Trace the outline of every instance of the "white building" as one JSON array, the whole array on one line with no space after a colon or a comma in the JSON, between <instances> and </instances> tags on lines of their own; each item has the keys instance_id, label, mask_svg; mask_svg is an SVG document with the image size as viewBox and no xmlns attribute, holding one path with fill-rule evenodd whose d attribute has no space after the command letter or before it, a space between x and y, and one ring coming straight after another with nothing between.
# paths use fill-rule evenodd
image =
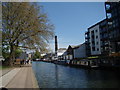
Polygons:
<instances>
[{"instance_id":1,"label":"white building","mask_svg":"<svg viewBox=\"0 0 120 90\"><path fill-rule=\"evenodd\" d=\"M89 40L90 44L90 47L91 55L97 55L101 54L101 50L100 37L100 30L99 32L100 28L99 30L99 24L98 23L94 25L89 28L88 29L90 33L90 42Z\"/></svg>"},{"instance_id":2,"label":"white building","mask_svg":"<svg viewBox=\"0 0 120 90\"><path fill-rule=\"evenodd\" d=\"M66 49L66 48L59 48L57 52L57 57L58 55L59 59L63 59L66 58L62 55L65 53Z\"/></svg>"},{"instance_id":3,"label":"white building","mask_svg":"<svg viewBox=\"0 0 120 90\"><path fill-rule=\"evenodd\" d=\"M85 43L82 44L77 46L73 49L74 54L74 58L78 59L76 58L82 58L86 57L86 50Z\"/></svg>"},{"instance_id":4,"label":"white building","mask_svg":"<svg viewBox=\"0 0 120 90\"><path fill-rule=\"evenodd\" d=\"M66 51L66 55L65 56L66 60L70 60L74 59L74 57L73 50L75 46L71 45L69 45Z\"/></svg>"},{"instance_id":5,"label":"white building","mask_svg":"<svg viewBox=\"0 0 120 90\"><path fill-rule=\"evenodd\" d=\"M72 60L86 57L86 50L85 43L75 46L77 45L74 46L72 45L69 45L67 49L62 55L64 60Z\"/></svg>"},{"instance_id":6,"label":"white building","mask_svg":"<svg viewBox=\"0 0 120 90\"><path fill-rule=\"evenodd\" d=\"M62 55L63 56L63 60L66 60L67 52L66 50Z\"/></svg>"},{"instance_id":7,"label":"white building","mask_svg":"<svg viewBox=\"0 0 120 90\"><path fill-rule=\"evenodd\" d=\"M59 48L57 51L57 56L61 56L66 50L66 48Z\"/></svg>"}]
</instances>

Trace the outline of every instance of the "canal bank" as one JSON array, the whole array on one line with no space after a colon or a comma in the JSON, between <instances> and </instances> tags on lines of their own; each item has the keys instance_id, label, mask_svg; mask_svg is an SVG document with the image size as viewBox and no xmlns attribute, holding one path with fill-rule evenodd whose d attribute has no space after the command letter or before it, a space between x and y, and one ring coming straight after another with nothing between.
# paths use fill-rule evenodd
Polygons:
<instances>
[{"instance_id":1,"label":"canal bank","mask_svg":"<svg viewBox=\"0 0 120 90\"><path fill-rule=\"evenodd\" d=\"M0 78L1 86L0 87L11 88L39 88L36 78L32 69L31 65L26 65L28 66L23 66L19 68L16 68L7 73L1 77Z\"/></svg>"},{"instance_id":2,"label":"canal bank","mask_svg":"<svg viewBox=\"0 0 120 90\"><path fill-rule=\"evenodd\" d=\"M114 71L118 70L119 72L120 68L120 65L118 64L119 65L115 64L106 62L102 62L99 60L94 59L90 60L91 59L87 60L89 59L86 59L82 60L53 60L55 61L50 60L46 61L48 60L44 61L43 60L37 61L33 61L36 62L41 62L54 63L54 64L68 66L81 68L88 69L94 69L103 70L101 69L106 70L116 70Z\"/></svg>"}]
</instances>

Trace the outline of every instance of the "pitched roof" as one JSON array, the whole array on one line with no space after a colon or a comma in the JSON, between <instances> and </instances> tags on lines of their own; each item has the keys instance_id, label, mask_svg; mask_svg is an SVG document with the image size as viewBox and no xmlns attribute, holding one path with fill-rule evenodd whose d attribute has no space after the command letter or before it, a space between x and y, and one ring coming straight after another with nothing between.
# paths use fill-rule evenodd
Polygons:
<instances>
[{"instance_id":1,"label":"pitched roof","mask_svg":"<svg viewBox=\"0 0 120 90\"><path fill-rule=\"evenodd\" d=\"M71 45L71 46L73 49L76 48L80 47L81 45L82 44L78 45L75 45L77 46Z\"/></svg>"},{"instance_id":2,"label":"pitched roof","mask_svg":"<svg viewBox=\"0 0 120 90\"><path fill-rule=\"evenodd\" d=\"M57 50L66 50L66 48L60 48Z\"/></svg>"},{"instance_id":3,"label":"pitched roof","mask_svg":"<svg viewBox=\"0 0 120 90\"><path fill-rule=\"evenodd\" d=\"M84 42L83 44L75 45L77 46L73 45L69 45L72 46L70 47L74 49L78 48L84 44L85 44Z\"/></svg>"}]
</instances>

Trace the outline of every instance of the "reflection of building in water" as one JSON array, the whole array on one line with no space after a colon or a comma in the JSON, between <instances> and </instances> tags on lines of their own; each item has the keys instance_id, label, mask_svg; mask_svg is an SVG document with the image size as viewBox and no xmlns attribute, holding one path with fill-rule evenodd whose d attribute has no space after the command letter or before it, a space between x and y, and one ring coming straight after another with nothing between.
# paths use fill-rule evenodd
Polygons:
<instances>
[{"instance_id":1,"label":"reflection of building in water","mask_svg":"<svg viewBox=\"0 0 120 90\"><path fill-rule=\"evenodd\" d=\"M59 81L58 76L58 65L55 64L55 77L56 83L56 87L58 87L58 79Z\"/></svg>"}]
</instances>

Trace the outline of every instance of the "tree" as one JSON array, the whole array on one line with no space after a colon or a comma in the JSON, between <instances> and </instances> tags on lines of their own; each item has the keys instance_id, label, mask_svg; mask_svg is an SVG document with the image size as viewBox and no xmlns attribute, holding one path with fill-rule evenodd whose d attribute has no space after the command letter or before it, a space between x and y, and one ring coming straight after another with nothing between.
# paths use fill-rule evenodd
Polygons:
<instances>
[{"instance_id":1,"label":"tree","mask_svg":"<svg viewBox=\"0 0 120 90\"><path fill-rule=\"evenodd\" d=\"M2 9L2 3L0 1L0 56L2 56L2 13L1 15Z\"/></svg>"},{"instance_id":2,"label":"tree","mask_svg":"<svg viewBox=\"0 0 120 90\"><path fill-rule=\"evenodd\" d=\"M0 29L0 56L2 55L2 51L1 53L2 49L2 31Z\"/></svg>"},{"instance_id":3,"label":"tree","mask_svg":"<svg viewBox=\"0 0 120 90\"><path fill-rule=\"evenodd\" d=\"M34 54L33 59L38 59L36 58L40 59L41 58L41 54L37 49Z\"/></svg>"},{"instance_id":4,"label":"tree","mask_svg":"<svg viewBox=\"0 0 120 90\"><path fill-rule=\"evenodd\" d=\"M26 2L8 2L6 3L2 3L2 22L3 28L2 32L3 47L9 47L9 63L12 65L15 53L15 50L19 47L30 49L39 49L40 51L45 50L48 45L49 41L54 35L54 30L53 32L54 27L53 24L50 23L48 19L47 14L43 13L42 11L42 7L37 5L38 4Z\"/></svg>"}]
</instances>

